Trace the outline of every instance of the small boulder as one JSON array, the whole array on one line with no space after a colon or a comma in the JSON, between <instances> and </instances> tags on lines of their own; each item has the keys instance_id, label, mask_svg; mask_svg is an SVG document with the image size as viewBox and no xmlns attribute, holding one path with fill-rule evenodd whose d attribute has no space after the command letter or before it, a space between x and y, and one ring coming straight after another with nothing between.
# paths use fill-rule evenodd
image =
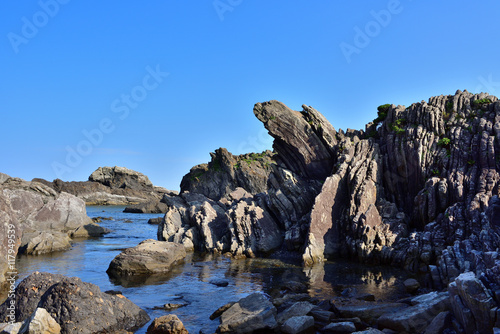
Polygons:
<instances>
[{"instance_id":1,"label":"small boulder","mask_svg":"<svg viewBox=\"0 0 500 334\"><path fill-rule=\"evenodd\" d=\"M447 311L438 314L432 321L425 331L424 334L439 334L443 333L444 329L450 327L451 323L451 312Z\"/></svg>"},{"instance_id":2,"label":"small boulder","mask_svg":"<svg viewBox=\"0 0 500 334\"><path fill-rule=\"evenodd\" d=\"M286 309L277 316L277 320L279 324L282 324L292 317L303 316L307 315L314 307L314 305L308 302L304 301L300 302L298 302Z\"/></svg>"},{"instance_id":3,"label":"small boulder","mask_svg":"<svg viewBox=\"0 0 500 334\"><path fill-rule=\"evenodd\" d=\"M217 330L220 333L251 333L260 330L274 330L278 325L276 321L276 309L273 305L263 294L257 293L253 293L234 304L221 315L221 323Z\"/></svg>"},{"instance_id":4,"label":"small boulder","mask_svg":"<svg viewBox=\"0 0 500 334\"><path fill-rule=\"evenodd\" d=\"M229 281L222 279L213 279L209 281L209 283L215 285L219 287L225 287L229 285Z\"/></svg>"},{"instance_id":5,"label":"small boulder","mask_svg":"<svg viewBox=\"0 0 500 334\"><path fill-rule=\"evenodd\" d=\"M407 292L412 294L416 292L420 288L420 284L416 279L410 278L406 280L403 283Z\"/></svg>"},{"instance_id":6,"label":"small boulder","mask_svg":"<svg viewBox=\"0 0 500 334\"><path fill-rule=\"evenodd\" d=\"M147 275L169 272L173 266L183 262L186 255L185 247L176 243L148 239L140 243L136 246L125 250L114 258L110 264L107 273L112 276Z\"/></svg>"},{"instance_id":7,"label":"small boulder","mask_svg":"<svg viewBox=\"0 0 500 334\"><path fill-rule=\"evenodd\" d=\"M348 333L352 333L356 331L356 328L353 322L337 322L335 323L331 323L323 328L322 329L321 331L325 333L343 333L341 334Z\"/></svg>"},{"instance_id":8,"label":"small boulder","mask_svg":"<svg viewBox=\"0 0 500 334\"><path fill-rule=\"evenodd\" d=\"M155 318L148 328L146 334L188 334L188 332L181 321L177 316L173 314L169 314L158 318Z\"/></svg>"},{"instance_id":9,"label":"small boulder","mask_svg":"<svg viewBox=\"0 0 500 334\"><path fill-rule=\"evenodd\" d=\"M22 327L20 331L21 333L38 334L59 334L61 331L61 327L49 313L43 308L37 308L30 318L26 320Z\"/></svg>"},{"instance_id":10,"label":"small boulder","mask_svg":"<svg viewBox=\"0 0 500 334\"><path fill-rule=\"evenodd\" d=\"M158 225L162 222L163 218L164 217L158 217L156 218L151 218L148 220L148 224L154 225Z\"/></svg>"},{"instance_id":11,"label":"small boulder","mask_svg":"<svg viewBox=\"0 0 500 334\"><path fill-rule=\"evenodd\" d=\"M294 334L303 333L312 330L314 327L314 318L311 316L296 316L288 319L281 327L281 331L288 334Z\"/></svg>"}]
</instances>

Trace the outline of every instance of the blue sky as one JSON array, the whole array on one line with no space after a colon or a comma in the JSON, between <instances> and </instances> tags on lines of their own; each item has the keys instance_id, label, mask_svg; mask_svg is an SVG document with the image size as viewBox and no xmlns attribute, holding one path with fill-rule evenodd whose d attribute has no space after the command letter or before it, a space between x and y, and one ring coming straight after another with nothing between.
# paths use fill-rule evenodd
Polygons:
<instances>
[{"instance_id":1,"label":"blue sky","mask_svg":"<svg viewBox=\"0 0 500 334\"><path fill-rule=\"evenodd\" d=\"M0 160L0 171L24 179L39 177L47 179L84 180L99 166L124 166L144 173L157 185L178 189L181 178L193 165L209 161L209 152L224 146L236 155L271 148L271 139L252 112L254 103L276 99L299 111L302 104L311 105L325 115L335 127L360 129L376 116L376 106L387 103L407 105L441 94L452 94L459 89L500 95L499 39L498 18L500 2L438 1L323 1L215 0L190 2L180 1L102 1L54 0L26 1L4 0L0 23L0 93L2 154Z\"/></svg>"}]
</instances>

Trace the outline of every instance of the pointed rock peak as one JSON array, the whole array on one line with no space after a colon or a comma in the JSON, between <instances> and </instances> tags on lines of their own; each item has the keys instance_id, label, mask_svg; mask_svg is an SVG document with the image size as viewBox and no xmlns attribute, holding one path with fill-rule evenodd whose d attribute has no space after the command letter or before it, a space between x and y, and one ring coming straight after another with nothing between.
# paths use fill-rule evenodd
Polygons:
<instances>
[{"instance_id":1,"label":"pointed rock peak","mask_svg":"<svg viewBox=\"0 0 500 334\"><path fill-rule=\"evenodd\" d=\"M335 134L335 130L321 114L312 108L306 106L303 112L294 111L281 102L273 100L268 102L257 103L254 108L254 113L258 119L264 123L264 125L274 139L273 147L279 158L285 165L289 169L298 174L314 179L323 179L330 175L332 171L334 161L333 152L333 147L336 143Z\"/></svg>"}]
</instances>

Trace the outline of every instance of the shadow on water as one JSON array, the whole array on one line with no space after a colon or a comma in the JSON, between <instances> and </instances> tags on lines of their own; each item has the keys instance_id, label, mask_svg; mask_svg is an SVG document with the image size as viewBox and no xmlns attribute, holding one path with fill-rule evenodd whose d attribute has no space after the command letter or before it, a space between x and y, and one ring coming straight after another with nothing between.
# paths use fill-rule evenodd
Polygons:
<instances>
[{"instance_id":1,"label":"shadow on water","mask_svg":"<svg viewBox=\"0 0 500 334\"><path fill-rule=\"evenodd\" d=\"M106 271L111 261L123 249L135 246L141 241L147 239L156 239L157 226L147 224L148 219L161 216L157 214L143 214L123 213L123 207L87 207L89 217L111 217L113 220L102 220L101 226L111 229L111 233L100 238L75 242L69 251L39 256L19 256L16 263L19 274L18 282L36 270L78 277L84 281L98 285L102 291L119 290L128 298L146 311L152 319L171 313L175 314L182 320L189 332L197 333L201 330L206 333L213 333L219 324L219 319L212 321L208 317L220 306L236 301L254 292L261 292L271 295L289 282L300 282L306 285L309 294L319 299L327 299L340 295L346 288L361 293L372 293L377 299L386 300L398 299L406 294L402 283L409 275L403 271L387 267L368 266L344 261L328 262L305 269L296 261L273 259L231 259L221 256L192 254L184 263L172 268L171 272L163 275L132 277L116 279L108 277ZM156 309L168 303L187 305L171 311ZM225 288L211 283L215 280L225 280L228 284ZM146 325L135 333L145 333L148 325Z\"/></svg>"}]
</instances>

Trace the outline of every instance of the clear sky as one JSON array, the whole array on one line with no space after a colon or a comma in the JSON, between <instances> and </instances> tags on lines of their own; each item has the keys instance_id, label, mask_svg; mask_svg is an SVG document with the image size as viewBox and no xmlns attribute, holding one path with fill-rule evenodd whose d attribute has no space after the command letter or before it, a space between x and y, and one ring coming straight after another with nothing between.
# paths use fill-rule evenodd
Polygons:
<instances>
[{"instance_id":1,"label":"clear sky","mask_svg":"<svg viewBox=\"0 0 500 334\"><path fill-rule=\"evenodd\" d=\"M452 94L459 89L500 95L500 30L498 25L499 1L368 1L228 0L186 1L4 0L0 16L0 131L1 143L0 172L30 180L36 176L47 179L84 180L99 166L124 166L147 174L154 184L177 190L181 179L193 165L209 161L209 152L223 146L236 155L271 148L271 139L252 112L254 103L276 99L299 111L302 104L310 105L324 114L336 128L362 129L366 123L375 118L377 105L388 103L407 105L441 94Z\"/></svg>"}]
</instances>

